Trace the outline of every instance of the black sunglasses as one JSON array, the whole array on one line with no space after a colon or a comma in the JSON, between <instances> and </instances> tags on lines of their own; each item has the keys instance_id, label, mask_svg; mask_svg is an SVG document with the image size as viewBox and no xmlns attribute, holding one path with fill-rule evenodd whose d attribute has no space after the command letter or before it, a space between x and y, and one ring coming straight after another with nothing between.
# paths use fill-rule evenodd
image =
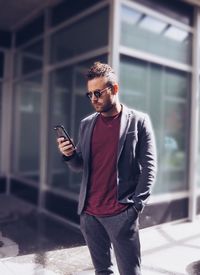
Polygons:
<instances>
[{"instance_id":1,"label":"black sunglasses","mask_svg":"<svg viewBox=\"0 0 200 275\"><path fill-rule=\"evenodd\" d=\"M106 89L110 89L113 87L110 86L108 86L103 89L102 90L98 89L92 92L87 92L86 95L91 101L93 95L94 93L94 95L97 99L100 98L104 91L108 90Z\"/></svg>"}]
</instances>

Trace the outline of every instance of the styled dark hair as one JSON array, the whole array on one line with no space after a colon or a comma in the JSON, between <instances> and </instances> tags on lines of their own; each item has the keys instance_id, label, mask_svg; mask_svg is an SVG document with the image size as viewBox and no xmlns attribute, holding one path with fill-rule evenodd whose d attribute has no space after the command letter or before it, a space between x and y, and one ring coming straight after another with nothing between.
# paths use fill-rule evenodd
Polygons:
<instances>
[{"instance_id":1,"label":"styled dark hair","mask_svg":"<svg viewBox=\"0 0 200 275\"><path fill-rule=\"evenodd\" d=\"M102 77L106 77L108 80L108 84L112 85L117 82L117 78L115 73L113 69L107 64L99 62L95 62L89 69L86 75L87 79L87 80L91 80L95 78Z\"/></svg>"}]
</instances>

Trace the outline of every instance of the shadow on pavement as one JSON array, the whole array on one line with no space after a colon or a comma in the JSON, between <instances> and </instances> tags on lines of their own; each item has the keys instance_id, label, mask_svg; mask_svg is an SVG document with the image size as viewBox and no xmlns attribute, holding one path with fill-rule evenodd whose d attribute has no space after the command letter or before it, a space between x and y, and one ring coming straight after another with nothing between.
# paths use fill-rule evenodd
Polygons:
<instances>
[{"instance_id":1,"label":"shadow on pavement","mask_svg":"<svg viewBox=\"0 0 200 275\"><path fill-rule=\"evenodd\" d=\"M34 253L38 253L40 254L46 251L62 249L66 248L73 247L85 244L84 240L79 230L63 224L50 218L44 214L39 214L36 210L32 210L31 212L24 214L17 215L19 214L17 212L3 219L0 218L0 258L12 256L19 256Z\"/></svg>"},{"instance_id":2,"label":"shadow on pavement","mask_svg":"<svg viewBox=\"0 0 200 275\"><path fill-rule=\"evenodd\" d=\"M198 261L196 261L189 264L186 268L186 272L188 272L185 274L192 275L199 275L200 273L200 260Z\"/></svg>"}]
</instances>

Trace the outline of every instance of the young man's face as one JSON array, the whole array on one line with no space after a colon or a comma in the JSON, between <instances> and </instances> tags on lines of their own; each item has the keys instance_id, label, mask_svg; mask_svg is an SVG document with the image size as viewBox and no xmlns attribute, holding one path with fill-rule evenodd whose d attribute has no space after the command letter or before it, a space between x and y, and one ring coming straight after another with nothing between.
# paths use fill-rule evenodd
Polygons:
<instances>
[{"instance_id":1,"label":"young man's face","mask_svg":"<svg viewBox=\"0 0 200 275\"><path fill-rule=\"evenodd\" d=\"M106 77L99 77L88 81L87 85L88 91L89 93L90 91L92 96L91 99L91 103L96 111L96 112L105 113L109 112L113 107L116 103L116 95L113 90L113 87L112 87L108 85L108 81ZM101 94L101 95L98 99L94 94L95 91L99 91Z\"/></svg>"}]
</instances>

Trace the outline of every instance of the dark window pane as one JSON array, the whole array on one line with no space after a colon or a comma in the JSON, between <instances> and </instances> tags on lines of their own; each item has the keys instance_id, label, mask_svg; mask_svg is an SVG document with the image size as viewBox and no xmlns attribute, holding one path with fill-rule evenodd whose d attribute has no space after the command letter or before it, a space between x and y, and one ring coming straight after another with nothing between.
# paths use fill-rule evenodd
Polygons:
<instances>
[{"instance_id":1,"label":"dark window pane","mask_svg":"<svg viewBox=\"0 0 200 275\"><path fill-rule=\"evenodd\" d=\"M39 40L39 41L34 43L29 46L22 49L18 50L15 56L15 65L14 63L15 69L15 76L19 77L19 76L23 75L42 69L43 61L43 40Z\"/></svg>"},{"instance_id":2,"label":"dark window pane","mask_svg":"<svg viewBox=\"0 0 200 275\"><path fill-rule=\"evenodd\" d=\"M41 15L41 16L35 19L31 22L23 27L18 31L16 33L16 46L19 46L25 43L33 38L38 36L43 33L44 29L44 15Z\"/></svg>"},{"instance_id":3,"label":"dark window pane","mask_svg":"<svg viewBox=\"0 0 200 275\"><path fill-rule=\"evenodd\" d=\"M1 145L2 132L1 134L2 124L2 84L0 81L0 143ZM1 161L0 164L1 166Z\"/></svg>"},{"instance_id":4,"label":"dark window pane","mask_svg":"<svg viewBox=\"0 0 200 275\"><path fill-rule=\"evenodd\" d=\"M53 35L51 42L51 61L52 63L65 60L65 59L73 57L86 52L97 49L104 46L108 46L108 8L103 8L105 9L100 10L89 16L80 20L72 25L68 26L57 33ZM97 32L97 25L98 27L98 35L90 35Z\"/></svg>"},{"instance_id":5,"label":"dark window pane","mask_svg":"<svg viewBox=\"0 0 200 275\"><path fill-rule=\"evenodd\" d=\"M11 32L5 31L0 30L0 47L10 48L11 46Z\"/></svg>"},{"instance_id":6,"label":"dark window pane","mask_svg":"<svg viewBox=\"0 0 200 275\"><path fill-rule=\"evenodd\" d=\"M52 26L58 25L60 23L64 21L86 9L91 6L96 4L97 3L102 2L102 0L81 0L77 5L77 1L71 0L67 0L59 4L52 9L52 20L51 22Z\"/></svg>"},{"instance_id":7,"label":"dark window pane","mask_svg":"<svg viewBox=\"0 0 200 275\"><path fill-rule=\"evenodd\" d=\"M2 52L0 52L0 78L3 78L4 70L4 53Z\"/></svg>"}]
</instances>

